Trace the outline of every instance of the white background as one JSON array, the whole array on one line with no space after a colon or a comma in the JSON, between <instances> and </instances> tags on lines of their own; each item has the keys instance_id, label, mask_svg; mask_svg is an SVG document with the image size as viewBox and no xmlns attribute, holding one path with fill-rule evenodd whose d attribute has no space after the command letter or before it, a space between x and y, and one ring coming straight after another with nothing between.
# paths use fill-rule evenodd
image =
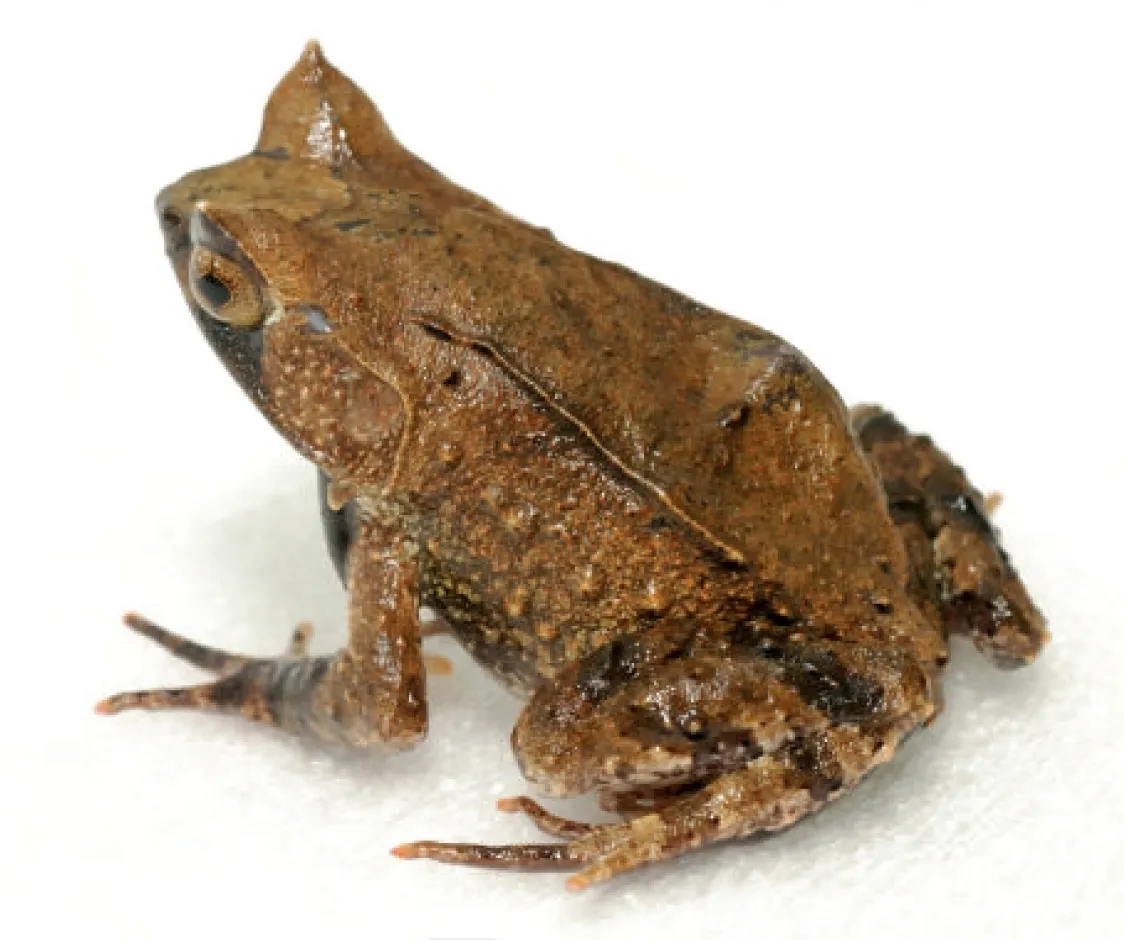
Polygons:
<instances>
[{"instance_id":1,"label":"white background","mask_svg":"<svg viewBox=\"0 0 1124 940\"><path fill-rule=\"evenodd\" d=\"M956 2L676 4L663 13L655 5L335 3L195 3L20 5L2 13L3 313L3 679L0 688L0 932L12 937L360 936L367 937L683 936L920 938L1117 936L1123 924L1122 706L1120 317L1124 306L1124 27L1119 3ZM456 674L432 681L432 738L410 755L334 755L228 719L178 714L94 718L93 701L116 690L197 677L118 625L132 607L204 640L257 653L277 652L297 619L316 621L318 651L340 643L342 598L321 546L311 472L250 408L195 331L165 264L151 197L181 173L249 150L266 96L310 36L376 99L402 141L452 177L576 246L621 262L782 334L809 353L849 400L878 399L946 447L981 487L1005 492L999 521L1016 563L1050 620L1056 640L1037 666L1013 675L991 670L966 643L955 646L944 717L852 796L780 837L705 851L572 897L558 875L495 873L394 860L387 849L408 838L535 840L529 823L494 812L493 799L523 790L506 741L518 706L441 639L433 648L456 658Z\"/></svg>"}]
</instances>

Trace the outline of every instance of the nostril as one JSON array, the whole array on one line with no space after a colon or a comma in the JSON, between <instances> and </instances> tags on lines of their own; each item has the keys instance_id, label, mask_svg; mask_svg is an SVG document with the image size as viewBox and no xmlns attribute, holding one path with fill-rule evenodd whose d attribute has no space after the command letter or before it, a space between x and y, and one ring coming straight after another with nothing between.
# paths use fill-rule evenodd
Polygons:
<instances>
[{"instance_id":1,"label":"nostril","mask_svg":"<svg viewBox=\"0 0 1124 940\"><path fill-rule=\"evenodd\" d=\"M189 239L186 219L180 210L169 206L160 210L159 217L165 243L165 250L172 258L188 247Z\"/></svg>"},{"instance_id":2,"label":"nostril","mask_svg":"<svg viewBox=\"0 0 1124 940\"><path fill-rule=\"evenodd\" d=\"M164 233L165 242L173 247L185 241L188 236L188 227L180 210L169 206L160 210L160 226Z\"/></svg>"},{"instance_id":3,"label":"nostril","mask_svg":"<svg viewBox=\"0 0 1124 940\"><path fill-rule=\"evenodd\" d=\"M171 239L175 239L183 235L185 221L181 212L173 207L167 207L160 211L160 220L161 226L165 234Z\"/></svg>"}]
</instances>

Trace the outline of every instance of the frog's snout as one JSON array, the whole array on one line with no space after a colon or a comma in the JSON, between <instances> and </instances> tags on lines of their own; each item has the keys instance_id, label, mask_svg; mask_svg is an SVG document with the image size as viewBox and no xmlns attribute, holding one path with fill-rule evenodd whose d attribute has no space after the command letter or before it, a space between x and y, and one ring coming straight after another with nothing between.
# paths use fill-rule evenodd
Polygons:
<instances>
[{"instance_id":1,"label":"frog's snout","mask_svg":"<svg viewBox=\"0 0 1124 940\"><path fill-rule=\"evenodd\" d=\"M174 265L181 260L185 261L190 245L188 213L173 200L168 187L157 198L155 206L165 245L165 252Z\"/></svg>"}]
</instances>

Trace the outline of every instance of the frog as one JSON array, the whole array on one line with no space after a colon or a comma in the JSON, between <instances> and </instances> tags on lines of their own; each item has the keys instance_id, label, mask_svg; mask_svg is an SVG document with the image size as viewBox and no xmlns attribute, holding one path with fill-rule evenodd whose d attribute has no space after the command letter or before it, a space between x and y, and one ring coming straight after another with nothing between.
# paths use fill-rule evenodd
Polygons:
<instances>
[{"instance_id":1,"label":"frog","mask_svg":"<svg viewBox=\"0 0 1124 940\"><path fill-rule=\"evenodd\" d=\"M941 682L952 634L962 634L1003 669L1033 663L1049 639L1047 625L1003 547L992 517L996 506L928 435L913 432L881 405L850 405L809 359L781 336L705 305L623 266L590 256L449 180L398 142L376 105L311 42L269 97L255 149L231 162L186 174L155 200L165 249L192 317L235 381L280 435L315 467L326 542L347 594L347 644L331 655L311 655L303 625L279 656L244 655L200 644L134 613L125 624L214 678L200 685L119 693L98 703L96 711L192 709L230 715L336 746L394 751L420 745L428 731L427 677L448 670L422 646L432 632L447 632L490 674L524 701L510 741L521 773L535 794L501 799L498 809L524 814L550 839L509 845L421 840L392 848L394 856L504 869L569 872L566 887L576 891L707 845L785 829L847 794L941 712ZM593 793L614 821L591 823L556 814L537 801Z\"/></svg>"}]
</instances>

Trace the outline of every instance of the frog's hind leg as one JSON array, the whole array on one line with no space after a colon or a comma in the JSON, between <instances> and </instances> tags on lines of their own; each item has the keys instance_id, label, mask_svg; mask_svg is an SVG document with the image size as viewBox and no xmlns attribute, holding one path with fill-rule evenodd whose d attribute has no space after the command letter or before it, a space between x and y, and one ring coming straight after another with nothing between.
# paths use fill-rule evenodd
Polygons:
<instances>
[{"instance_id":1,"label":"frog's hind leg","mask_svg":"<svg viewBox=\"0 0 1124 940\"><path fill-rule=\"evenodd\" d=\"M944 623L946 631L969 633L979 650L1001 666L1022 666L1034 660L1049 637L1043 616L1034 605L1003 547L989 516L998 504L998 497L984 498L971 484L964 473L927 436L912 434L890 413L876 406L864 405L852 409L852 423L861 445L881 476L891 514L904 541L911 564L910 592L921 607Z\"/></svg>"},{"instance_id":2,"label":"frog's hind leg","mask_svg":"<svg viewBox=\"0 0 1124 940\"><path fill-rule=\"evenodd\" d=\"M891 757L900 739L933 713L929 672L901 648L863 647L835 641L797 642L758 636L750 626L695 639L672 625L616 640L565 670L553 683L538 690L519 718L512 741L525 777L555 797L597 790L615 791L613 806L636 817L622 823L591 825L558 817L527 798L505 801L502 809L525 812L541 830L567 840L562 844L489 845L425 841L398 846L395 856L507 869L582 869L566 883L576 891L626 871L712 843L787 826L851 789L869 770Z\"/></svg>"},{"instance_id":3,"label":"frog's hind leg","mask_svg":"<svg viewBox=\"0 0 1124 940\"><path fill-rule=\"evenodd\" d=\"M405 844L392 850L396 856L402 858L426 858L448 862L498 868L543 868L562 869L582 864L564 845L516 844L505 846L489 846L471 843L444 843L428 841ZM599 831L622 828L616 824L594 824L571 819L551 812L531 797L522 796L497 800L497 807L501 812L525 815L542 833L571 842L586 839ZM686 787L644 788L635 791L603 792L600 799L601 809L627 816L640 816L670 806L685 794L700 789L701 783Z\"/></svg>"},{"instance_id":4,"label":"frog's hind leg","mask_svg":"<svg viewBox=\"0 0 1124 940\"><path fill-rule=\"evenodd\" d=\"M537 843L489 846L469 843L413 842L394 849L395 856L503 869L555 871L581 869L565 883L574 892L653 862L669 859L708 844L786 828L846 792L873 767L890 757L899 734L869 736L857 727L842 727L808 736L794 746L756 760L741 769L722 774L696 790L661 801L660 808L625 822L601 825L578 823L552 815L532 801L522 797L519 806L543 830L569 840L563 843Z\"/></svg>"},{"instance_id":5,"label":"frog's hind leg","mask_svg":"<svg viewBox=\"0 0 1124 940\"><path fill-rule=\"evenodd\" d=\"M742 769L723 774L697 791L672 802L662 808L619 825L604 827L568 845L570 854L585 866L567 881L567 888L576 891L652 862L668 859L713 843L786 828L850 790L872 767L888 758L894 749L852 727L817 733L787 749L762 757Z\"/></svg>"}]
</instances>

